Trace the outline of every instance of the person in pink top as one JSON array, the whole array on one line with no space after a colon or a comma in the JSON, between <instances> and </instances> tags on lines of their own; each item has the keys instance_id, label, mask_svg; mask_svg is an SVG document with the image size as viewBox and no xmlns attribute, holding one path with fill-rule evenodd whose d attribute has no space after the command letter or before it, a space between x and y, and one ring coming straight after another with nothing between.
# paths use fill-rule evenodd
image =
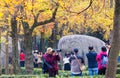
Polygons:
<instances>
[{"instance_id":1,"label":"person in pink top","mask_svg":"<svg viewBox=\"0 0 120 78\"><path fill-rule=\"evenodd\" d=\"M25 55L22 49L19 56L20 58L20 66L23 67L24 67L25 61Z\"/></svg>"},{"instance_id":2,"label":"person in pink top","mask_svg":"<svg viewBox=\"0 0 120 78\"><path fill-rule=\"evenodd\" d=\"M101 75L105 75L107 65L108 61L108 57L107 50L105 46L101 47L101 52L97 55L96 59L98 63L98 74Z\"/></svg>"}]
</instances>

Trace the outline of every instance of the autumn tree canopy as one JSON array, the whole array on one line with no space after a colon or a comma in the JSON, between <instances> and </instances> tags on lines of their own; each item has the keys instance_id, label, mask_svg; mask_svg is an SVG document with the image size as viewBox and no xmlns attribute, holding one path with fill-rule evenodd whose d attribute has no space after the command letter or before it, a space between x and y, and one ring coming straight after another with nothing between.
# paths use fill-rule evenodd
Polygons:
<instances>
[{"instance_id":1,"label":"autumn tree canopy","mask_svg":"<svg viewBox=\"0 0 120 78\"><path fill-rule=\"evenodd\" d=\"M65 27L64 32L63 30L63 35L73 34L73 32L70 32L72 28L73 29L77 32L87 32L87 28L91 28L93 32L100 28L98 27L102 28L105 33L104 38L107 39L109 38L109 34L110 30L112 30L113 8L114 7L110 8L110 4L111 5L109 0L80 0L82 1L76 0L41 0L18 0L20 1L12 0L2 0L1 2L0 0L0 5L2 6L0 14L0 18L1 17L7 12L7 14L12 15L13 15L14 11L18 11L17 14L17 18L19 27L17 28L24 29L20 26L21 21L20 23L21 20L27 21L30 26L30 28L34 21L44 21L45 19L49 19L51 16L51 12L53 12L53 10L52 10L56 5L53 3L57 3L59 4L59 8L57 12L56 19L57 22L59 22L59 29L63 28L62 25L69 22L68 27ZM24 14L22 8L22 7L24 6L25 12ZM22 31L18 32L21 34L23 34ZM38 18L38 20L35 20L34 17L36 18ZM11 16L7 17L10 18L10 17ZM40 24L36 25L39 26L39 25ZM36 17L35 16L36 14ZM34 26L33 27L34 29ZM40 29L41 31L41 28Z\"/></svg>"},{"instance_id":2,"label":"autumn tree canopy","mask_svg":"<svg viewBox=\"0 0 120 78\"><path fill-rule=\"evenodd\" d=\"M7 26L9 33L10 36L14 39L16 39L12 41L18 40L18 35L24 34L24 41L25 45L24 45L26 53L29 56L25 58L27 59L26 64L27 71L30 75L33 66L32 66L29 61L31 61L31 64L33 60L32 59L32 35L34 35L34 32L40 34L40 32L44 32L45 33L44 38L48 38L51 36L53 28L54 28L56 24L58 28L58 33L57 35L58 39L63 36L65 35L76 34L86 34L88 31L88 29L92 30L89 32L92 32L100 30L102 31L106 40L109 38L109 33L113 28L113 13L114 7L111 7L111 0L0 0L0 7L1 5L0 12L0 27L4 28Z\"/></svg>"}]
</instances>

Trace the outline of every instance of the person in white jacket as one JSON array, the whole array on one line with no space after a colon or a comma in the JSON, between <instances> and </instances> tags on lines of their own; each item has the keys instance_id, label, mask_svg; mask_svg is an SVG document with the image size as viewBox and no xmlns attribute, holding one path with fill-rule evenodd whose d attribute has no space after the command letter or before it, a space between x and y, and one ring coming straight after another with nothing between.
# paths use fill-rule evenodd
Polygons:
<instances>
[{"instance_id":1,"label":"person in white jacket","mask_svg":"<svg viewBox=\"0 0 120 78\"><path fill-rule=\"evenodd\" d=\"M69 71L70 69L70 65L69 58L70 60L69 54L65 54L65 58L64 56L63 61L64 67L63 67L65 71Z\"/></svg>"}]
</instances>

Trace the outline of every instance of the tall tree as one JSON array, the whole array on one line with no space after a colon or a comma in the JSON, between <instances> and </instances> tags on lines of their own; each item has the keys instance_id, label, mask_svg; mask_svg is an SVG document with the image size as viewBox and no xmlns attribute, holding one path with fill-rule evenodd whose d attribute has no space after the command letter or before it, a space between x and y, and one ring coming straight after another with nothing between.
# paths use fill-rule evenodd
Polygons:
<instances>
[{"instance_id":1,"label":"tall tree","mask_svg":"<svg viewBox=\"0 0 120 78\"><path fill-rule=\"evenodd\" d=\"M14 15L14 13L19 14L18 16L11 16L13 17L11 18L15 18L13 24L13 25L16 24L16 18L17 20L17 21L22 22L22 24L24 32L25 50L26 54L29 57L26 57L26 65L27 73L31 73L33 69L32 58L33 58L32 54L31 50L32 52L32 33L35 28L41 25L44 25L51 22L54 22L57 17L57 23L59 19L61 22L61 24L63 24L61 20L61 19L64 20L64 18L69 22L68 26L61 26L62 32L61 32L62 34L60 35L68 35L65 33L72 34L70 33L72 32L68 33L70 28L71 31L73 31L74 28L76 32L73 32L72 35L73 34L81 30L81 26L89 27L95 31L99 26L102 27L108 34L109 28L113 28L111 27L112 25L111 20L112 20L111 16L112 14L112 10L108 9L110 8L107 4L111 2L108 1L110 0L18 0L1 0L0 3L0 5L6 6L8 11ZM16 9L13 8L16 6L19 5L20 7L19 12L16 12ZM60 7L57 13L57 10L58 8L56 2L57 4L58 2ZM84 13L86 13L86 17L84 19ZM56 15L56 11L58 16L59 15L60 16L55 17ZM3 4L4 3L9 5L5 5ZM17 41L16 43L15 45L17 45ZM3 11L0 10L2 13ZM105 3L107 3L106 6ZM14 28L15 30L16 28L16 27ZM15 35L17 33L16 31ZM85 24L83 25L84 22ZM12 20L14 19L10 19ZM12 28L14 27L10 27ZM17 38L15 39L17 40ZM56 10L53 10L54 9ZM84 21L85 19L85 22ZM28 39L30 40L27 40Z\"/></svg>"},{"instance_id":2,"label":"tall tree","mask_svg":"<svg viewBox=\"0 0 120 78\"><path fill-rule=\"evenodd\" d=\"M11 30L12 44L12 51L13 49L12 56L14 58L12 58L13 72L15 74L20 74L20 68L18 60L19 56L18 45L18 40L17 27L17 22L16 17L17 19L16 11L13 16L11 18L11 26L12 32Z\"/></svg>"},{"instance_id":3,"label":"tall tree","mask_svg":"<svg viewBox=\"0 0 120 78\"><path fill-rule=\"evenodd\" d=\"M6 48L5 55L7 57L5 59L6 59L5 68L7 69L5 71L6 74L9 74L9 72L8 72L8 57L9 55L8 55L8 41L10 41L8 40L8 28L7 28L7 33L6 33L6 45L5 48ZM7 26L8 27L8 26Z\"/></svg>"},{"instance_id":4,"label":"tall tree","mask_svg":"<svg viewBox=\"0 0 120 78\"><path fill-rule=\"evenodd\" d=\"M0 58L1 60L1 39L2 27L0 27ZM0 76L2 73L2 61L0 60Z\"/></svg>"},{"instance_id":5,"label":"tall tree","mask_svg":"<svg viewBox=\"0 0 120 78\"><path fill-rule=\"evenodd\" d=\"M113 38L111 46L109 58L108 65L106 73L105 78L116 78L116 73L117 65L117 61L118 55L120 51L120 16L119 18L120 14L120 0L114 0L115 2L115 6L114 17L114 21L113 34Z\"/></svg>"},{"instance_id":6,"label":"tall tree","mask_svg":"<svg viewBox=\"0 0 120 78\"><path fill-rule=\"evenodd\" d=\"M56 13L58 8L58 4L56 4L53 12L51 18L47 19L49 20L39 21L41 22L38 21L40 13L46 11L44 10L40 10L36 15L33 13L33 9L32 8L32 12L34 20L34 21L32 25L31 24L30 26L28 21L24 21L27 20L26 12L25 7L22 8L22 12L24 16L23 21L22 19L22 24L24 31L24 36L25 50L25 55L27 55L27 57L25 57L25 65L27 74L31 74L33 71L33 62L32 47L32 33L35 28L41 25L44 25L51 22L54 22L55 20Z\"/></svg>"},{"instance_id":7,"label":"tall tree","mask_svg":"<svg viewBox=\"0 0 120 78\"><path fill-rule=\"evenodd\" d=\"M41 52L45 52L45 41L44 36L44 32L41 32L40 43L40 50Z\"/></svg>"},{"instance_id":8,"label":"tall tree","mask_svg":"<svg viewBox=\"0 0 120 78\"><path fill-rule=\"evenodd\" d=\"M19 74L20 73L20 69L18 61L18 54L19 56L18 49L18 41L17 34L18 36L17 31L17 13L19 8L17 3L15 1L11 2L11 0L7 0L3 1L4 0L0 1L1 6L2 8L1 13L4 13L2 17L4 17L6 18L1 20L6 21L7 18L7 24L7 25L11 27L8 27L11 29L7 31L9 32L11 30L12 44L12 61L14 74ZM12 3L16 4L14 5L14 7ZM5 25L6 23L4 23L4 27ZM8 34L7 34L7 35L11 36Z\"/></svg>"},{"instance_id":9,"label":"tall tree","mask_svg":"<svg viewBox=\"0 0 120 78\"><path fill-rule=\"evenodd\" d=\"M9 12L10 17L9 21L11 26L11 36L13 40L12 41L13 45L12 43L13 50L12 48L13 52L13 61L14 69L17 70L19 66L17 66L18 64L18 54L19 56L18 51L18 38L17 33L18 33L17 29L18 21L20 21L21 22L23 27L22 27L24 31L24 39L25 53L28 57L25 58L26 62L25 63L26 70L28 74L31 74L33 70L33 64L32 47L32 33L35 28L41 25L44 25L51 22L54 22L55 20L56 13L58 8L58 4L55 2L51 0L50 1L48 0L35 0L37 1L33 0L26 0L28 1L24 0L25 1L18 0L20 1L12 0L4 0L6 1L1 0L0 3L0 5L5 9L0 10L0 15L7 10L8 14ZM14 73L19 73L16 71L14 71ZM45 17L41 17L44 15L45 15ZM48 12L48 16L47 14ZM30 20L31 19L33 20ZM30 40L27 40L28 39Z\"/></svg>"}]
</instances>

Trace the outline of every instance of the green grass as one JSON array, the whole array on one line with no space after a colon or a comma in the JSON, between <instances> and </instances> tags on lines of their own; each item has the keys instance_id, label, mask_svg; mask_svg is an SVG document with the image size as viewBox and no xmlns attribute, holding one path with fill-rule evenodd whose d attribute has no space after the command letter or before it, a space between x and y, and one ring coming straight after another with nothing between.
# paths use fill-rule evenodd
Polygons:
<instances>
[{"instance_id":1,"label":"green grass","mask_svg":"<svg viewBox=\"0 0 120 78\"><path fill-rule=\"evenodd\" d=\"M33 75L26 75L26 71L25 71L25 68L23 67L21 68L21 73L22 73L22 75L5 75L5 69L2 70L3 73L3 75L0 76L0 78L51 78L48 76L48 74L42 74L42 69L41 68L34 68L34 72L33 72ZM59 70L59 75L57 75L55 78L104 78L104 76L98 75L97 76L93 76L93 77L90 76L88 75L88 71L86 70L86 71L83 71L83 76L80 77L72 77L70 75L72 73L70 71L63 71L63 70ZM120 64L119 63L117 68L117 74L116 74L116 78L120 78ZM52 78L52 77L51 77ZM53 77L54 78L54 77Z\"/></svg>"},{"instance_id":2,"label":"green grass","mask_svg":"<svg viewBox=\"0 0 120 78\"><path fill-rule=\"evenodd\" d=\"M50 77L49 77L46 75L3 75L1 76L0 77L1 78L91 78L90 76L77 77L73 77L67 76L69 77L62 76ZM103 78L103 76L93 76L92 78L99 78ZM119 77L120 77L120 76L119 75Z\"/></svg>"}]
</instances>

